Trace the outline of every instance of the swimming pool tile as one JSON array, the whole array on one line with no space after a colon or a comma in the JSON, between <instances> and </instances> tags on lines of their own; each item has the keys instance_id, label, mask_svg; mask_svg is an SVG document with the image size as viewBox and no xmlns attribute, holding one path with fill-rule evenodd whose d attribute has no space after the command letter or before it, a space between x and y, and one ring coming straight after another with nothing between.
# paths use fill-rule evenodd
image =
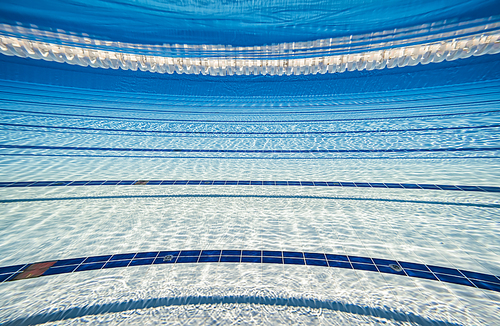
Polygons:
<instances>
[{"instance_id":1,"label":"swimming pool tile","mask_svg":"<svg viewBox=\"0 0 500 326\"><path fill-rule=\"evenodd\" d=\"M88 263L101 262L105 262L109 260L112 256L113 255L105 255L101 256L96 256L85 258L87 259L83 262L86 264Z\"/></svg>"},{"instance_id":2,"label":"swimming pool tile","mask_svg":"<svg viewBox=\"0 0 500 326\"><path fill-rule=\"evenodd\" d=\"M319 266L329 267L328 266L328 264L326 260L312 259L305 259L306 263L306 265Z\"/></svg>"},{"instance_id":3,"label":"swimming pool tile","mask_svg":"<svg viewBox=\"0 0 500 326\"><path fill-rule=\"evenodd\" d=\"M262 251L262 255L268 257L282 257L282 252L280 251Z\"/></svg>"},{"instance_id":4,"label":"swimming pool tile","mask_svg":"<svg viewBox=\"0 0 500 326\"><path fill-rule=\"evenodd\" d=\"M16 276L19 273L8 273L6 274L0 274L0 282L8 281L10 279Z\"/></svg>"},{"instance_id":5,"label":"swimming pool tile","mask_svg":"<svg viewBox=\"0 0 500 326\"><path fill-rule=\"evenodd\" d=\"M131 261L132 260L128 259L126 260L108 261L103 268L105 269L108 268L114 268L123 267L127 267Z\"/></svg>"},{"instance_id":6,"label":"swimming pool tile","mask_svg":"<svg viewBox=\"0 0 500 326\"><path fill-rule=\"evenodd\" d=\"M220 255L222 251L220 250L204 250L201 252L201 256L218 256Z\"/></svg>"},{"instance_id":7,"label":"swimming pool tile","mask_svg":"<svg viewBox=\"0 0 500 326\"><path fill-rule=\"evenodd\" d=\"M121 254L113 255L110 259L110 261L120 260L124 260L128 259L129 260L133 258L137 254L133 253L130 253L126 254Z\"/></svg>"},{"instance_id":8,"label":"swimming pool tile","mask_svg":"<svg viewBox=\"0 0 500 326\"><path fill-rule=\"evenodd\" d=\"M369 183L371 187L376 188L387 188L384 183Z\"/></svg>"},{"instance_id":9,"label":"swimming pool tile","mask_svg":"<svg viewBox=\"0 0 500 326\"><path fill-rule=\"evenodd\" d=\"M121 180L118 185L133 185L135 182L135 180Z\"/></svg>"},{"instance_id":10,"label":"swimming pool tile","mask_svg":"<svg viewBox=\"0 0 500 326\"><path fill-rule=\"evenodd\" d=\"M345 255L327 254L326 255L326 256L328 260L339 261L343 261L348 262L349 260L347 256Z\"/></svg>"},{"instance_id":11,"label":"swimming pool tile","mask_svg":"<svg viewBox=\"0 0 500 326\"><path fill-rule=\"evenodd\" d=\"M462 270L459 271L471 280L473 279L481 281L487 281L487 282L500 284L500 280L497 278L495 276L481 273L468 271Z\"/></svg>"},{"instance_id":12,"label":"swimming pool tile","mask_svg":"<svg viewBox=\"0 0 500 326\"><path fill-rule=\"evenodd\" d=\"M463 285L475 287L474 286L469 280L465 279L467 278L453 276L451 275L435 273L435 275L440 281L445 282Z\"/></svg>"},{"instance_id":13,"label":"swimming pool tile","mask_svg":"<svg viewBox=\"0 0 500 326\"><path fill-rule=\"evenodd\" d=\"M250 263L261 263L261 257L247 256L242 256L241 258L241 262Z\"/></svg>"},{"instance_id":14,"label":"swimming pool tile","mask_svg":"<svg viewBox=\"0 0 500 326\"><path fill-rule=\"evenodd\" d=\"M73 181L39 181L34 183L33 183L29 186L32 187L36 187L53 186L64 186L69 184Z\"/></svg>"},{"instance_id":15,"label":"swimming pool tile","mask_svg":"<svg viewBox=\"0 0 500 326\"><path fill-rule=\"evenodd\" d=\"M95 263L83 264L79 266L78 267L75 271L77 272L81 271L94 270L101 269L105 264L105 262L97 262L99 263Z\"/></svg>"},{"instance_id":16,"label":"swimming pool tile","mask_svg":"<svg viewBox=\"0 0 500 326\"><path fill-rule=\"evenodd\" d=\"M348 257L351 262L360 263L369 264L373 264L373 260L372 262L371 258L366 257L354 256L348 256Z\"/></svg>"},{"instance_id":17,"label":"swimming pool tile","mask_svg":"<svg viewBox=\"0 0 500 326\"><path fill-rule=\"evenodd\" d=\"M167 255L163 257L158 257L154 260L153 264L171 264L175 263L178 258L178 256L171 256ZM170 257L172 259L166 259ZM196 258L195 256L194 258Z\"/></svg>"},{"instance_id":18,"label":"swimming pool tile","mask_svg":"<svg viewBox=\"0 0 500 326\"><path fill-rule=\"evenodd\" d=\"M134 258L134 259L151 258L155 258L160 253L158 252L140 252L139 254L138 252Z\"/></svg>"},{"instance_id":19,"label":"swimming pool tile","mask_svg":"<svg viewBox=\"0 0 500 326\"><path fill-rule=\"evenodd\" d=\"M226 256L241 256L241 250L222 250L222 251L221 255Z\"/></svg>"},{"instance_id":20,"label":"swimming pool tile","mask_svg":"<svg viewBox=\"0 0 500 326\"><path fill-rule=\"evenodd\" d=\"M424 189L433 190L443 190L441 189L435 185L431 184L419 184L420 188Z\"/></svg>"},{"instance_id":21,"label":"swimming pool tile","mask_svg":"<svg viewBox=\"0 0 500 326\"><path fill-rule=\"evenodd\" d=\"M462 191L461 189L456 187L452 185L435 185L437 186L443 190L461 191Z\"/></svg>"},{"instance_id":22,"label":"swimming pool tile","mask_svg":"<svg viewBox=\"0 0 500 326\"><path fill-rule=\"evenodd\" d=\"M27 264L24 264L20 265L16 265L12 266L0 267L0 274L3 274L12 273L16 272L20 270L24 267L28 266Z\"/></svg>"},{"instance_id":23,"label":"swimming pool tile","mask_svg":"<svg viewBox=\"0 0 500 326\"><path fill-rule=\"evenodd\" d=\"M393 260L382 259L374 258L373 257L373 261L376 265L380 265L387 266L392 264L396 265L399 265L397 261Z\"/></svg>"},{"instance_id":24,"label":"swimming pool tile","mask_svg":"<svg viewBox=\"0 0 500 326\"><path fill-rule=\"evenodd\" d=\"M51 267L42 274L43 276L61 274L66 273L70 273L74 271L77 267L77 265L72 265L68 266L52 267Z\"/></svg>"},{"instance_id":25,"label":"swimming pool tile","mask_svg":"<svg viewBox=\"0 0 500 326\"><path fill-rule=\"evenodd\" d=\"M305 265L305 261L304 259L296 258L284 258L283 260L284 264L301 265Z\"/></svg>"},{"instance_id":26,"label":"swimming pool tile","mask_svg":"<svg viewBox=\"0 0 500 326\"><path fill-rule=\"evenodd\" d=\"M416 184L400 184L406 189L422 189Z\"/></svg>"},{"instance_id":27,"label":"swimming pool tile","mask_svg":"<svg viewBox=\"0 0 500 326\"><path fill-rule=\"evenodd\" d=\"M83 262L87 258L83 257L81 258L68 259L62 260L58 260L53 266L53 267L62 266L73 265L77 265Z\"/></svg>"},{"instance_id":28,"label":"swimming pool tile","mask_svg":"<svg viewBox=\"0 0 500 326\"><path fill-rule=\"evenodd\" d=\"M193 256L198 257L200 255L201 251L199 250L184 250L180 252L179 256Z\"/></svg>"},{"instance_id":29,"label":"swimming pool tile","mask_svg":"<svg viewBox=\"0 0 500 326\"><path fill-rule=\"evenodd\" d=\"M248 250L242 250L242 255L245 256L259 256L259 258L262 254L262 251Z\"/></svg>"},{"instance_id":30,"label":"swimming pool tile","mask_svg":"<svg viewBox=\"0 0 500 326\"><path fill-rule=\"evenodd\" d=\"M160 258L162 258L169 255L177 257L180 253L180 251L160 251L160 252L157 257Z\"/></svg>"},{"instance_id":31,"label":"swimming pool tile","mask_svg":"<svg viewBox=\"0 0 500 326\"><path fill-rule=\"evenodd\" d=\"M219 256L201 256L198 261L199 263L208 262L219 262ZM240 258L238 257L237 257L238 259Z\"/></svg>"},{"instance_id":32,"label":"swimming pool tile","mask_svg":"<svg viewBox=\"0 0 500 326\"><path fill-rule=\"evenodd\" d=\"M198 261L198 257L196 256L179 256L176 261L176 263L196 263Z\"/></svg>"},{"instance_id":33,"label":"swimming pool tile","mask_svg":"<svg viewBox=\"0 0 500 326\"><path fill-rule=\"evenodd\" d=\"M101 185L106 181L104 180L99 180L95 181L90 181L85 184L85 186L90 186Z\"/></svg>"},{"instance_id":34,"label":"swimming pool tile","mask_svg":"<svg viewBox=\"0 0 500 326\"><path fill-rule=\"evenodd\" d=\"M401 184L393 183L384 183L387 188L399 188L403 189L403 186L399 185Z\"/></svg>"},{"instance_id":35,"label":"swimming pool tile","mask_svg":"<svg viewBox=\"0 0 500 326\"><path fill-rule=\"evenodd\" d=\"M69 184L67 185L70 186L83 186L89 182L91 181L74 181Z\"/></svg>"},{"instance_id":36,"label":"swimming pool tile","mask_svg":"<svg viewBox=\"0 0 500 326\"><path fill-rule=\"evenodd\" d=\"M139 259L133 259L128 266L137 266L148 265L152 265L155 259L156 258L143 258Z\"/></svg>"},{"instance_id":37,"label":"swimming pool tile","mask_svg":"<svg viewBox=\"0 0 500 326\"><path fill-rule=\"evenodd\" d=\"M399 265L406 269L410 269L422 271L430 272L426 265L422 264L399 261L398 260Z\"/></svg>"},{"instance_id":38,"label":"swimming pool tile","mask_svg":"<svg viewBox=\"0 0 500 326\"><path fill-rule=\"evenodd\" d=\"M299 252L295 252L285 251L283 253L283 257L292 258L299 258L303 259L304 257L303 253Z\"/></svg>"},{"instance_id":39,"label":"swimming pool tile","mask_svg":"<svg viewBox=\"0 0 500 326\"><path fill-rule=\"evenodd\" d=\"M220 262L235 262L239 263L240 261L240 256L220 256Z\"/></svg>"},{"instance_id":40,"label":"swimming pool tile","mask_svg":"<svg viewBox=\"0 0 500 326\"><path fill-rule=\"evenodd\" d=\"M34 181L32 182L16 182L7 186L8 187L26 187L36 182L34 182Z\"/></svg>"},{"instance_id":41,"label":"swimming pool tile","mask_svg":"<svg viewBox=\"0 0 500 326\"><path fill-rule=\"evenodd\" d=\"M455 187L457 187L464 191L473 191L484 192L484 190L479 187L475 186L464 186L458 185Z\"/></svg>"},{"instance_id":42,"label":"swimming pool tile","mask_svg":"<svg viewBox=\"0 0 500 326\"><path fill-rule=\"evenodd\" d=\"M280 257L268 257L264 256L266 257L262 257L262 263L279 264L283 264L283 259Z\"/></svg>"},{"instance_id":43,"label":"swimming pool tile","mask_svg":"<svg viewBox=\"0 0 500 326\"><path fill-rule=\"evenodd\" d=\"M437 280L433 273L419 270L405 269L406 274L411 277L415 277L420 278L432 280Z\"/></svg>"},{"instance_id":44,"label":"swimming pool tile","mask_svg":"<svg viewBox=\"0 0 500 326\"><path fill-rule=\"evenodd\" d=\"M432 272L437 273L452 275L463 277L463 275L456 269L449 268L437 266L429 265L426 266L432 271Z\"/></svg>"},{"instance_id":45,"label":"swimming pool tile","mask_svg":"<svg viewBox=\"0 0 500 326\"><path fill-rule=\"evenodd\" d=\"M311 259L315 259L326 260L325 254L321 253L316 253L304 252L304 256L307 260L307 258Z\"/></svg>"},{"instance_id":46,"label":"swimming pool tile","mask_svg":"<svg viewBox=\"0 0 500 326\"><path fill-rule=\"evenodd\" d=\"M330 267L341 268L348 269L352 269L352 267L350 263L349 262L339 261L332 261L328 260L328 264Z\"/></svg>"},{"instance_id":47,"label":"swimming pool tile","mask_svg":"<svg viewBox=\"0 0 500 326\"><path fill-rule=\"evenodd\" d=\"M472 279L471 282L476 286L479 288L500 292L500 284L496 283L491 283L489 282Z\"/></svg>"},{"instance_id":48,"label":"swimming pool tile","mask_svg":"<svg viewBox=\"0 0 500 326\"><path fill-rule=\"evenodd\" d=\"M500 187L483 186L480 186L478 187L487 192L500 192Z\"/></svg>"},{"instance_id":49,"label":"swimming pool tile","mask_svg":"<svg viewBox=\"0 0 500 326\"><path fill-rule=\"evenodd\" d=\"M383 273L393 274L400 275L406 275L403 269L402 269L399 271L395 270L388 266L382 265L376 265L379 271Z\"/></svg>"},{"instance_id":50,"label":"swimming pool tile","mask_svg":"<svg viewBox=\"0 0 500 326\"><path fill-rule=\"evenodd\" d=\"M105 181L102 185L118 185L120 182L120 180L109 180Z\"/></svg>"},{"instance_id":51,"label":"swimming pool tile","mask_svg":"<svg viewBox=\"0 0 500 326\"><path fill-rule=\"evenodd\" d=\"M378 271L376 266L371 264L356 263L352 262L351 263L352 267L355 269L359 270L374 271L374 272Z\"/></svg>"}]
</instances>

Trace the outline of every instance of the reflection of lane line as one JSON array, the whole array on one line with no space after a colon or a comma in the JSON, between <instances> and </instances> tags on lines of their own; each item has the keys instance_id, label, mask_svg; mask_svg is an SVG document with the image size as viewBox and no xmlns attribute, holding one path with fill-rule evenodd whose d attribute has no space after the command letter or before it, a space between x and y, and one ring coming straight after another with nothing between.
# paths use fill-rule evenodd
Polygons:
<instances>
[{"instance_id":1,"label":"reflection of lane line","mask_svg":"<svg viewBox=\"0 0 500 326\"><path fill-rule=\"evenodd\" d=\"M347 149L343 150L341 149L337 150L333 149L317 150L249 150L207 149L193 149L143 148L128 148L94 147L64 146L48 146L26 145L14 145L0 144L0 148L8 149L61 150L94 151L138 152L155 152L178 153L251 153L282 154L320 153L327 153L331 154L344 153L423 153L446 152L475 152L496 151L500 150L500 147L478 147L456 148L429 148L389 149L355 149L351 150Z\"/></svg>"},{"instance_id":2,"label":"reflection of lane line","mask_svg":"<svg viewBox=\"0 0 500 326\"><path fill-rule=\"evenodd\" d=\"M175 52L170 45L157 46L153 45L133 44L79 38L61 33L48 34L33 28L27 29L6 25L0 25L0 54L96 68L149 71L155 73L208 75L215 76L240 75L302 75L336 73L351 71L377 70L464 59L474 56L491 55L500 52L498 43L500 22L491 21L491 17L482 21L483 25L469 26L456 26L454 32L448 31L417 39L410 37L399 40L383 38L373 35L364 35L362 40L344 38L318 40L307 42L296 42L267 46L240 47L209 45L188 45L175 46ZM74 41L60 44L65 39ZM41 35L46 36L42 42Z\"/></svg>"},{"instance_id":3,"label":"reflection of lane line","mask_svg":"<svg viewBox=\"0 0 500 326\"><path fill-rule=\"evenodd\" d=\"M464 112L440 114L419 115L411 116L383 117L362 119L363 118L355 119L321 119L299 120L219 120L195 120L179 119L157 118L143 118L127 117L105 116L93 115L75 114L51 112L46 112L22 110L16 110L0 108L0 112L9 112L45 115L72 117L82 117L92 119L108 119L123 120L146 121L156 121L179 122L202 123L262 123L266 124L281 123L322 122L347 121L379 120L394 119L406 119L428 117L455 116L468 115L476 115L498 112L500 112L500 110L494 110L471 112Z\"/></svg>"},{"instance_id":4,"label":"reflection of lane line","mask_svg":"<svg viewBox=\"0 0 500 326\"><path fill-rule=\"evenodd\" d=\"M434 205L457 206L492 208L500 208L500 204L490 204L486 203L482 204L476 203L454 202L425 201L421 200L388 199L382 198L345 197L335 196L313 196L291 195L247 195L225 194L182 194L158 195L153 194L149 195L123 195L101 196L64 197L38 198L32 198L10 199L0 200L0 203L36 202L55 201L88 200L126 199L137 199L162 198L166 199L173 198L252 198L275 199L300 199L323 200L365 201L397 203L424 204Z\"/></svg>"},{"instance_id":5,"label":"reflection of lane line","mask_svg":"<svg viewBox=\"0 0 500 326\"><path fill-rule=\"evenodd\" d=\"M375 317L379 320L381 318L406 323L410 322L420 325L451 326L459 326L458 324L450 322L430 319L425 317L419 316L407 311L401 312L366 306L362 306L343 302L316 298L292 298L272 297L260 295L257 296L248 294L243 295L235 294L228 296L205 296L199 295L168 297L145 299L138 299L122 302L87 305L83 308L79 307L32 315L11 320L2 324L3 326L26 325L33 325L59 321L88 316L109 314L135 310L149 309L161 307L183 306L187 304L196 306L203 305L244 304L277 306L288 307L298 307L329 310L342 312L364 316L371 316Z\"/></svg>"},{"instance_id":6,"label":"reflection of lane line","mask_svg":"<svg viewBox=\"0 0 500 326\"><path fill-rule=\"evenodd\" d=\"M340 131L308 131L286 132L244 132L222 131L183 131L161 130L145 130L123 129L96 128L88 127L53 126L24 124L4 123L0 123L0 126L36 128L72 130L118 132L143 133L164 134L173 134L220 135L307 135L311 134L318 135L324 134L328 135L343 134L354 134L377 133L404 132L418 132L435 131L458 130L485 129L500 127L500 124L473 126L451 127L419 128L409 129L402 129L362 130Z\"/></svg>"},{"instance_id":7,"label":"reflection of lane line","mask_svg":"<svg viewBox=\"0 0 500 326\"><path fill-rule=\"evenodd\" d=\"M206 180L200 179L194 180L189 180L185 179L179 180L107 180L65 181L34 181L0 182L0 188L39 187L45 187L82 186L120 186L124 185L147 186L176 186L180 185L201 186L281 186L293 187L295 186L308 187L331 187L354 188L370 188L393 189L420 190L438 190L461 191L484 192L500 192L500 187L492 186L449 185L435 184L396 183L368 182L347 182L325 181L291 181L285 180L281 181L267 180Z\"/></svg>"},{"instance_id":8,"label":"reflection of lane line","mask_svg":"<svg viewBox=\"0 0 500 326\"><path fill-rule=\"evenodd\" d=\"M32 269L40 269L39 273L30 274L29 278L78 272L82 271L137 266L147 266L167 264L230 263L248 263L327 267L366 271L418 278L449 283L500 292L500 276L440 266L393 260L349 255L306 252L263 250L214 250L174 250L119 254L74 258L27 264L19 270L19 265L13 266L0 267L0 281L5 282L24 279L23 275ZM43 265L43 270L37 267ZM17 272L11 271L17 268Z\"/></svg>"}]
</instances>

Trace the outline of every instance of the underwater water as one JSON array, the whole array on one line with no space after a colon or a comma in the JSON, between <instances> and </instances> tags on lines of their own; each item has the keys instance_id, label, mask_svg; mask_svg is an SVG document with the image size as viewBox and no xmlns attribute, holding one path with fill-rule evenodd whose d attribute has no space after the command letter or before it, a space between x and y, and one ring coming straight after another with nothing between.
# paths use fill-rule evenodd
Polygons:
<instances>
[{"instance_id":1,"label":"underwater water","mask_svg":"<svg viewBox=\"0 0 500 326\"><path fill-rule=\"evenodd\" d=\"M0 323L5 325L58 324L247 324L396 325L498 325L500 321L500 40L500 7L497 1L223 1L56 1L20 2L4 0L0 6Z\"/></svg>"}]
</instances>

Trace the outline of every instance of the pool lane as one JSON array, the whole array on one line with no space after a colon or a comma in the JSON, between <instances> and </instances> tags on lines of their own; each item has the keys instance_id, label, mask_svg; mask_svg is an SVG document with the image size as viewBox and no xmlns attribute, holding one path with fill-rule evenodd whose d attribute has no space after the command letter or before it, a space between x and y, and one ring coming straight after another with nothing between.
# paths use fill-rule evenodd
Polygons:
<instances>
[{"instance_id":1,"label":"pool lane","mask_svg":"<svg viewBox=\"0 0 500 326\"><path fill-rule=\"evenodd\" d=\"M500 192L500 187L495 186L453 185L423 184L407 183L384 183L362 182L345 182L323 181L277 181L255 180L188 180L184 179L182 180L85 180L63 181L22 181L0 182L0 188L39 187L54 187L77 186L129 186L133 185L138 186L174 186L178 185L199 186L285 186L318 187L334 187L357 188L375 188L396 189L419 190L434 190L480 192Z\"/></svg>"},{"instance_id":2,"label":"pool lane","mask_svg":"<svg viewBox=\"0 0 500 326\"><path fill-rule=\"evenodd\" d=\"M0 283L53 275L72 273L84 271L139 266L178 264L222 263L242 263L265 264L298 265L348 269L390 274L455 284L500 292L500 276L433 265L384 259L348 255L289 251L243 250L179 250L175 251L159 251L104 255L57 260L0 267Z\"/></svg>"}]
</instances>

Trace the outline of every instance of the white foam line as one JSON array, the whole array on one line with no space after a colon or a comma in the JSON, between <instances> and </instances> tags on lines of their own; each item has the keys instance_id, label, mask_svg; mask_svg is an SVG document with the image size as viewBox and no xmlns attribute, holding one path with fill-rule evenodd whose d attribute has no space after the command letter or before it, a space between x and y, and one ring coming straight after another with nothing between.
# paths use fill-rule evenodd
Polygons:
<instances>
[{"instance_id":1,"label":"white foam line","mask_svg":"<svg viewBox=\"0 0 500 326\"><path fill-rule=\"evenodd\" d=\"M193 45L175 45L184 50L179 57L163 56L159 53L149 54L137 54L137 49L147 47L143 45L116 47L117 42L106 42L90 39L83 44L59 44L43 41L33 40L23 35L12 34L13 29L4 24L0 30L0 53L10 56L15 56L96 68L146 71L160 73L197 74L217 76L234 75L301 75L335 73L412 66L419 64L438 63L444 61L450 61L500 52L500 22L453 32L454 35L468 33L466 36L456 37L421 44L403 45L399 42L395 47L393 42L384 42L369 46L376 49L353 53L352 48L341 48L352 52L345 54L330 54L339 50L331 46L321 47L323 40L295 43L286 43L270 46L238 48L227 46L197 45L196 56L189 56L190 50L194 52ZM277 48L297 50L301 50L300 56L311 52L310 57L297 58L297 52L275 51ZM406 43L414 43L415 39L408 39ZM215 50L220 48L225 50L217 54Z\"/></svg>"}]
</instances>

